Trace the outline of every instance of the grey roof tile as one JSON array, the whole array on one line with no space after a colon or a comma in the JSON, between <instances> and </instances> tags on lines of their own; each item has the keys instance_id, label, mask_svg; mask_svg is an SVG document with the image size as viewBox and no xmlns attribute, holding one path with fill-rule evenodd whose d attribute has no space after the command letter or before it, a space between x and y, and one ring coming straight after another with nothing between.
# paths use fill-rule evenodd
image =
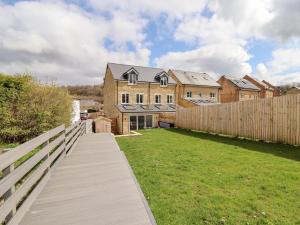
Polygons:
<instances>
[{"instance_id":1,"label":"grey roof tile","mask_svg":"<svg viewBox=\"0 0 300 225\"><path fill-rule=\"evenodd\" d=\"M149 82L155 83L159 83L159 81L155 79L155 77L163 72L167 73L166 71L160 68L145 67L141 66L129 65L113 63L108 63L108 66L110 69L114 78L114 79L121 80L126 80L123 76L129 69L133 68L139 73L138 76L138 81ZM170 84L174 84L176 83L169 75L169 79L168 83Z\"/></svg>"},{"instance_id":2,"label":"grey roof tile","mask_svg":"<svg viewBox=\"0 0 300 225\"><path fill-rule=\"evenodd\" d=\"M199 73L187 71L179 70L174 70L172 69L171 71L177 78L182 84L192 85L207 86L220 87L220 85L210 76L206 73Z\"/></svg>"},{"instance_id":3,"label":"grey roof tile","mask_svg":"<svg viewBox=\"0 0 300 225\"><path fill-rule=\"evenodd\" d=\"M228 76L224 76L225 78L229 80L237 86L242 89L247 89L259 91L261 90L256 86L247 80L242 78L236 78Z\"/></svg>"}]
</instances>

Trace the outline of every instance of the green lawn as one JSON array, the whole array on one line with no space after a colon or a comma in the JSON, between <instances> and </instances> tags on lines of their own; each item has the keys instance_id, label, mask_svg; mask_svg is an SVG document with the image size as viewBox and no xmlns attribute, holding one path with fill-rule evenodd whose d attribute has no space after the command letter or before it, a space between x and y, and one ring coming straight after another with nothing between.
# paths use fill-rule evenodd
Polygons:
<instances>
[{"instance_id":1,"label":"green lawn","mask_svg":"<svg viewBox=\"0 0 300 225\"><path fill-rule=\"evenodd\" d=\"M128 137L121 137L117 139L121 149L125 152L144 193L149 203L158 225L229 224L239 225L254 224L258 225L265 224L291 225L300 223L300 148L283 145L277 145L223 137L177 129L155 129L140 131L144 136Z\"/></svg>"}]
</instances>

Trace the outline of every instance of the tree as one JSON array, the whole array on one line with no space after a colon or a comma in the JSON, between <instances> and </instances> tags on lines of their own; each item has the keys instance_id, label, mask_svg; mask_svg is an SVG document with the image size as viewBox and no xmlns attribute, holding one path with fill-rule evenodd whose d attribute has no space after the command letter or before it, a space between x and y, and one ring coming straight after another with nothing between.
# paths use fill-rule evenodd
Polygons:
<instances>
[{"instance_id":1,"label":"tree","mask_svg":"<svg viewBox=\"0 0 300 225\"><path fill-rule=\"evenodd\" d=\"M72 99L66 90L54 85L44 85L39 83L30 76L26 75L11 76L2 74L0 74L0 141L9 143L16 142L23 142L61 124L69 125L71 117L72 103Z\"/></svg>"}]
</instances>

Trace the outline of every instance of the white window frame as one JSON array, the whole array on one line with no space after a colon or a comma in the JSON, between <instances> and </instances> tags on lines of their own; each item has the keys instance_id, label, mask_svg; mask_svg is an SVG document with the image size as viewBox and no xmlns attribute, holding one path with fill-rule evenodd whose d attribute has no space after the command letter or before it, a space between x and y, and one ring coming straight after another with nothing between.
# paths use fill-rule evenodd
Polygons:
<instances>
[{"instance_id":1,"label":"white window frame","mask_svg":"<svg viewBox=\"0 0 300 225\"><path fill-rule=\"evenodd\" d=\"M154 124L154 115L152 114L144 114L140 115L136 114L129 114L128 130L130 130L131 132L130 125L130 117L133 116L131 117L136 117L137 125L136 123L137 128L136 126L137 129L135 130L139 130L138 125L138 116L144 116L144 128L142 129L151 129L155 127ZM152 116L152 122L151 120L152 125L151 127L147 127L146 125L147 121L146 123L146 117L148 116Z\"/></svg>"},{"instance_id":2,"label":"white window frame","mask_svg":"<svg viewBox=\"0 0 300 225\"><path fill-rule=\"evenodd\" d=\"M136 96L136 104L143 104L144 100L144 93L137 93ZM142 102L141 99L141 95L142 97Z\"/></svg>"},{"instance_id":3,"label":"white window frame","mask_svg":"<svg viewBox=\"0 0 300 225\"><path fill-rule=\"evenodd\" d=\"M137 74L133 73L129 73L128 76L128 85L135 85L137 82Z\"/></svg>"},{"instance_id":4,"label":"white window frame","mask_svg":"<svg viewBox=\"0 0 300 225\"><path fill-rule=\"evenodd\" d=\"M210 92L210 98L216 98L216 93L214 92Z\"/></svg>"},{"instance_id":5,"label":"white window frame","mask_svg":"<svg viewBox=\"0 0 300 225\"><path fill-rule=\"evenodd\" d=\"M155 94L155 95L154 99L155 97L154 101L155 99L155 104L161 104L161 98L161 94ZM159 102L156 101L156 96L160 96L159 98Z\"/></svg>"},{"instance_id":6,"label":"white window frame","mask_svg":"<svg viewBox=\"0 0 300 225\"><path fill-rule=\"evenodd\" d=\"M168 85L168 77L166 76L162 76L160 80L160 86L163 87L167 87Z\"/></svg>"},{"instance_id":7,"label":"white window frame","mask_svg":"<svg viewBox=\"0 0 300 225\"><path fill-rule=\"evenodd\" d=\"M121 104L129 104L130 100L130 98L129 93L121 93ZM123 95L125 95L125 101L124 103L123 101ZM128 99L127 99L126 95L128 95ZM128 101L127 103L126 100L128 100Z\"/></svg>"},{"instance_id":8,"label":"white window frame","mask_svg":"<svg viewBox=\"0 0 300 225\"><path fill-rule=\"evenodd\" d=\"M187 98L192 98L192 91L188 91L186 94Z\"/></svg>"},{"instance_id":9,"label":"white window frame","mask_svg":"<svg viewBox=\"0 0 300 225\"><path fill-rule=\"evenodd\" d=\"M174 95L172 94L168 94L167 97L167 104L174 104ZM170 99L171 96L172 101L169 101Z\"/></svg>"}]
</instances>

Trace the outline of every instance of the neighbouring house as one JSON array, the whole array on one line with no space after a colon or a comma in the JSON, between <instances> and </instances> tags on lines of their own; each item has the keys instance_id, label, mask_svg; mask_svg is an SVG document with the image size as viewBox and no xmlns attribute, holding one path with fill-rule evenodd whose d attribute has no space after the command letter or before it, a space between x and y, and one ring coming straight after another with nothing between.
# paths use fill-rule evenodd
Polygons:
<instances>
[{"instance_id":1,"label":"neighbouring house","mask_svg":"<svg viewBox=\"0 0 300 225\"><path fill-rule=\"evenodd\" d=\"M300 94L300 87L292 87L288 89L287 90L285 93L286 94Z\"/></svg>"},{"instance_id":2,"label":"neighbouring house","mask_svg":"<svg viewBox=\"0 0 300 225\"><path fill-rule=\"evenodd\" d=\"M270 86L261 81L257 79L250 76L251 75L246 75L242 78L246 80L247 80L253 84L260 89L260 98L269 98L274 97L274 89L270 87L268 87Z\"/></svg>"},{"instance_id":3,"label":"neighbouring house","mask_svg":"<svg viewBox=\"0 0 300 225\"><path fill-rule=\"evenodd\" d=\"M117 132L121 134L128 134L131 130L135 130L147 128L158 127L160 122L168 123L172 125L175 123L176 101L175 99L176 83L164 69L112 63L108 63L105 74L103 91L104 95L104 112L106 117L116 121L117 125Z\"/></svg>"},{"instance_id":4,"label":"neighbouring house","mask_svg":"<svg viewBox=\"0 0 300 225\"><path fill-rule=\"evenodd\" d=\"M268 87L273 89L273 97L277 97L281 95L281 91L280 88L275 86L268 82L264 80L262 82L268 86Z\"/></svg>"},{"instance_id":5,"label":"neighbouring house","mask_svg":"<svg viewBox=\"0 0 300 225\"><path fill-rule=\"evenodd\" d=\"M251 100L260 98L260 89L256 86L247 80L242 78L236 78L223 75L218 81L218 83L222 86L220 94L220 97L221 103L235 102L240 101Z\"/></svg>"},{"instance_id":6,"label":"neighbouring house","mask_svg":"<svg viewBox=\"0 0 300 225\"><path fill-rule=\"evenodd\" d=\"M199 105L215 104L219 103L219 94L221 87L215 80L206 73L199 73L179 70L175 70L171 69L168 73L177 83L176 90L176 98L177 104L183 107L193 107Z\"/></svg>"}]
</instances>

